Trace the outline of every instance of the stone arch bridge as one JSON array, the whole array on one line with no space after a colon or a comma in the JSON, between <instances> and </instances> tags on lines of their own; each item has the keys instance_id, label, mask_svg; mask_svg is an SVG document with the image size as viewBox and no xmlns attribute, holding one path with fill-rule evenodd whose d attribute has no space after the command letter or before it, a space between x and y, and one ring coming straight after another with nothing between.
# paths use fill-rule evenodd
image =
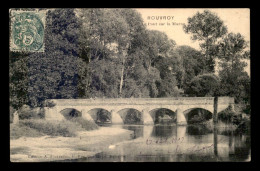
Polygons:
<instances>
[{"instance_id":1,"label":"stone arch bridge","mask_svg":"<svg viewBox=\"0 0 260 171\"><path fill-rule=\"evenodd\" d=\"M74 109L81 112L83 118L94 121L97 117L97 114L94 109L103 109L109 111L111 114L111 120L112 124L124 124L125 115L122 111L126 109L135 109L142 113L143 124L154 124L156 111L163 108L168 109L176 113L177 119L177 124L181 125L187 123L187 118L186 113L194 109L199 108L207 110L213 114L214 110L214 97L177 97L175 98L115 98L93 99L50 99L47 101L52 101L55 105L53 108L45 107L45 118L48 120L61 120L65 118L61 113L62 110L67 109ZM234 98L228 97L218 97L217 113L226 109L229 105L234 106Z\"/></svg>"}]
</instances>

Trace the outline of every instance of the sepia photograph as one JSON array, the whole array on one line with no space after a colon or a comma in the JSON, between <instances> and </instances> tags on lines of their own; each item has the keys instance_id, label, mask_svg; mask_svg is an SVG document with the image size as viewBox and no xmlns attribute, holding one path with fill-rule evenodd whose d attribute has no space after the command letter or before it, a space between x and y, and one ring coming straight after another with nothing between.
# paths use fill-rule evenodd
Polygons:
<instances>
[{"instance_id":1,"label":"sepia photograph","mask_svg":"<svg viewBox=\"0 0 260 171\"><path fill-rule=\"evenodd\" d=\"M9 8L9 101L10 163L29 162L251 162L251 100L250 35L250 8L245 8Z\"/></svg>"}]
</instances>

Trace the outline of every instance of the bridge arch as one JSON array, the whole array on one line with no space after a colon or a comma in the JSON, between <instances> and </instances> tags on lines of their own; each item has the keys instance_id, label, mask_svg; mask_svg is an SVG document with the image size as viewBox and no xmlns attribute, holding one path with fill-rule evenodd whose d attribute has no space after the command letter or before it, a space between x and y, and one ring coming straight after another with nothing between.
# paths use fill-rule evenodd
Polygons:
<instances>
[{"instance_id":1,"label":"bridge arch","mask_svg":"<svg viewBox=\"0 0 260 171\"><path fill-rule=\"evenodd\" d=\"M102 108L94 108L87 111L87 112L96 123L111 123L111 117L112 119L111 112L109 110Z\"/></svg>"},{"instance_id":2,"label":"bridge arch","mask_svg":"<svg viewBox=\"0 0 260 171\"><path fill-rule=\"evenodd\" d=\"M125 125L126 124L143 124L143 113L137 109L133 108L126 108L122 109L117 112L122 119Z\"/></svg>"},{"instance_id":3,"label":"bridge arch","mask_svg":"<svg viewBox=\"0 0 260 171\"><path fill-rule=\"evenodd\" d=\"M127 108L133 108L138 110L142 112L144 124L153 124L155 119L155 108L166 108L173 111L177 113L178 117L177 123L180 125L186 122L183 112L189 109L194 108L202 108L209 111L213 113L214 107L214 97L176 97L174 98L113 98L91 99L46 99L49 101L53 102L53 105L47 105L45 108L45 119L50 120L60 120L64 119L63 114L60 113L60 111L66 108L73 108L81 112L84 119L90 120L97 119L97 111L93 111L94 108L102 108L110 112L112 116L113 124L123 124L123 121L121 117L118 112L119 110ZM230 105L234 105L234 98L226 97L219 97L218 102L217 111L220 112L227 108Z\"/></svg>"},{"instance_id":4,"label":"bridge arch","mask_svg":"<svg viewBox=\"0 0 260 171\"><path fill-rule=\"evenodd\" d=\"M82 113L78 110L74 108L64 108L66 109L62 109L59 113L61 113L64 117L66 119L70 119L74 117L82 117Z\"/></svg>"},{"instance_id":5,"label":"bridge arch","mask_svg":"<svg viewBox=\"0 0 260 171\"><path fill-rule=\"evenodd\" d=\"M191 123L200 122L203 120L211 120L213 117L213 113L209 110L205 108L199 107L195 107L188 109L184 111L183 112L184 115L186 119L187 123Z\"/></svg>"},{"instance_id":6,"label":"bridge arch","mask_svg":"<svg viewBox=\"0 0 260 171\"><path fill-rule=\"evenodd\" d=\"M149 113L153 119L153 120L155 124L158 123L165 118L165 114L166 115L168 116L169 117L165 119L169 119L171 123L172 122L176 122L177 117L176 112L168 108L161 107L163 108L156 108L149 111Z\"/></svg>"}]
</instances>

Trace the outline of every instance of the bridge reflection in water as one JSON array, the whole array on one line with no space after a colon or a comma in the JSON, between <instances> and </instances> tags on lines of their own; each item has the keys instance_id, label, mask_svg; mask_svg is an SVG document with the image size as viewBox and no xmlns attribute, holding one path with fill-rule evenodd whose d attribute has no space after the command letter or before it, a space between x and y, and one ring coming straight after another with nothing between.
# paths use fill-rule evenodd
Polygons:
<instances>
[{"instance_id":1,"label":"bridge reflection in water","mask_svg":"<svg viewBox=\"0 0 260 171\"><path fill-rule=\"evenodd\" d=\"M114 99L114 102L110 99L88 100L54 100L57 106L51 109L46 108L46 119L53 120L62 120L66 115L66 109L72 109L76 111L85 119L95 121L99 120L103 118L98 115L101 110L111 114L102 120L109 120L113 123L105 126L116 127L134 131L129 140L116 144L114 149L106 148L92 157L78 159L75 161L96 162L100 161L103 162L117 161L126 162L160 162L183 161L245 161L250 160L251 146L250 135L241 134L236 134L228 130L223 131L214 126L213 127L200 125L189 125L190 118L197 114L197 109L200 109L196 118L192 120L194 123L204 118L212 120L213 106L213 97L205 98L183 98L161 99ZM177 122L167 125L157 125L157 114L159 109L164 109L172 112L171 117ZM219 112L227 108L230 104L232 105L234 100L227 97L220 97L218 105L215 109ZM135 116L127 112L130 110L135 111L144 125L127 125L125 120L132 121L131 116ZM206 111L200 112L201 108Z\"/></svg>"},{"instance_id":2,"label":"bridge reflection in water","mask_svg":"<svg viewBox=\"0 0 260 171\"><path fill-rule=\"evenodd\" d=\"M174 125L158 125L154 126L150 125L110 125L111 127L131 130L134 132L128 140L117 144L114 149L108 149L91 157L79 159L75 161L90 162L96 162L100 161L107 162L111 162L115 161L122 162L167 162L212 161L248 161L251 153L250 136L243 134L236 134L231 131L222 131L216 128L208 128L209 130L205 131L205 126L200 125L192 126L179 126L172 124Z\"/></svg>"}]
</instances>

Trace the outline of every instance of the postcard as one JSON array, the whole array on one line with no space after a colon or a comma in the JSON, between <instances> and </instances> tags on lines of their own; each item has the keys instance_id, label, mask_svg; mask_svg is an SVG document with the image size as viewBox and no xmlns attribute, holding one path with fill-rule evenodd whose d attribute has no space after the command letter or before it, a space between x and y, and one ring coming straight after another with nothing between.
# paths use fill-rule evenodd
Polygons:
<instances>
[{"instance_id":1,"label":"postcard","mask_svg":"<svg viewBox=\"0 0 260 171\"><path fill-rule=\"evenodd\" d=\"M19 162L247 162L251 161L251 111L250 40L250 9L246 8L134 8L17 8L9 10L9 96L10 106L10 162Z\"/></svg>"}]
</instances>

